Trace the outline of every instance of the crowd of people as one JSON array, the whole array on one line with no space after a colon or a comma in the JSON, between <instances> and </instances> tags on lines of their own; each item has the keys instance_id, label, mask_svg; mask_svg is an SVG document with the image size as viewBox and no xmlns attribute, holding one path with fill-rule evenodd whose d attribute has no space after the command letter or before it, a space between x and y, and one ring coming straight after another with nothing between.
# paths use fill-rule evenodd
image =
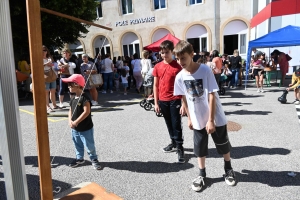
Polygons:
<instances>
[{"instance_id":1,"label":"crowd of people","mask_svg":"<svg viewBox=\"0 0 300 200\"><path fill-rule=\"evenodd\" d=\"M76 152L76 158L68 165L72 168L84 163L84 148L86 148L93 166L97 170L101 169L95 149L93 122L91 116L91 106L98 105L98 89L104 94L108 92L113 93L114 88L117 92L122 84L125 96L132 85L139 94L143 89L146 97L154 97L155 112L162 113L171 142L161 150L166 153L177 151L178 157L178 163L186 163L183 142L181 117L186 114L188 118L188 126L194 133L194 152L198 160L199 175L192 181L192 189L200 192L206 181L206 166L205 161L208 154L208 136L211 135L217 150L224 158L225 183L231 186L236 185L236 178L232 167L230 154L231 146L227 132L227 121L218 94L221 81L229 88L235 88L241 85L243 63L238 50L234 50L233 56L221 55L217 50L195 54L191 44L183 40L178 42L175 47L172 41L166 40L160 44L160 53L152 56L152 52L143 50L141 58L136 53L131 57L119 57L111 60L109 53L103 57L99 54L94 60L84 53L80 58L74 57L69 49L64 49L61 57L51 55L47 47L42 46L45 80L46 108L48 112L64 108L64 96L69 90L70 100L69 123ZM256 78L257 92L263 92L263 78L264 68L279 65L284 74L288 67L288 57L278 50L274 50L269 61L266 61L265 54L259 51L255 51L250 64L251 68L250 74ZM286 90L295 89L295 95L299 105L300 69L293 74L292 82ZM91 74L103 74L103 88L99 89L89 83L88 79ZM22 72L30 74L28 62L20 62L19 66ZM59 105L56 104L56 91L59 97ZM91 98L86 95L85 91L89 91ZM50 106L49 98L54 106ZM282 76L283 81L286 76Z\"/></svg>"}]
</instances>

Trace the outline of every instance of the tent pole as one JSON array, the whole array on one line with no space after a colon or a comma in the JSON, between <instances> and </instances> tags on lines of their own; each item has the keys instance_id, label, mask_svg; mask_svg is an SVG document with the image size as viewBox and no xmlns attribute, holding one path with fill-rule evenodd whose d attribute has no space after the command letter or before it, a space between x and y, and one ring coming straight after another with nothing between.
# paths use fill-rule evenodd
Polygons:
<instances>
[{"instance_id":1,"label":"tent pole","mask_svg":"<svg viewBox=\"0 0 300 200\"><path fill-rule=\"evenodd\" d=\"M40 0L26 0L27 13L28 33L29 37L30 57L31 68L32 76L33 92L34 108L34 113L35 119L37 144L38 156L38 160L40 183L40 192L42 200L53 200L52 181L50 159L49 139L48 134L48 124L46 110L45 85L44 75L44 71L42 59L43 56L42 51L42 40L41 25L40 4Z\"/></svg>"}]
</instances>

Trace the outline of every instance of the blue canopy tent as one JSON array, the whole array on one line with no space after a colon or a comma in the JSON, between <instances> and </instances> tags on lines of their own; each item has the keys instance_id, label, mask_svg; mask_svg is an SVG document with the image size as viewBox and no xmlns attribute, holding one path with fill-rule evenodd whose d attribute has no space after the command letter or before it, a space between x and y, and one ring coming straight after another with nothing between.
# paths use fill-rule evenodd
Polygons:
<instances>
[{"instance_id":1,"label":"blue canopy tent","mask_svg":"<svg viewBox=\"0 0 300 200\"><path fill-rule=\"evenodd\" d=\"M253 48L264 48L279 47L292 46L296 46L300 45L300 27L296 26L288 25L290 26L287 26L272 32L249 42L248 45L247 61L246 72L245 89L246 89L248 77L248 70L250 66L251 54Z\"/></svg>"}]
</instances>

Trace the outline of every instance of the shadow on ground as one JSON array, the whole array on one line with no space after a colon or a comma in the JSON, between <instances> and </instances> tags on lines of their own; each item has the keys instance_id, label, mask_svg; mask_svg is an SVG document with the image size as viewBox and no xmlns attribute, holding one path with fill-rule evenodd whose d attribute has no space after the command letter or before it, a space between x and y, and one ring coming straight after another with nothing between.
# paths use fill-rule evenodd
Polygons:
<instances>
[{"instance_id":1,"label":"shadow on ground","mask_svg":"<svg viewBox=\"0 0 300 200\"><path fill-rule=\"evenodd\" d=\"M107 167L119 170L125 170L133 172L142 173L164 173L177 172L182 170L186 170L194 167L194 165L189 163L179 164L161 162L153 161L146 162L136 161L122 161L118 162L101 162L103 168Z\"/></svg>"},{"instance_id":2,"label":"shadow on ground","mask_svg":"<svg viewBox=\"0 0 300 200\"><path fill-rule=\"evenodd\" d=\"M29 198L31 200L37 200L41 199L40 196L40 188L39 181L39 177L40 176L27 174L26 176L28 188ZM55 187L60 187L62 192L70 188L72 186L68 183L63 182L56 180L52 180L52 186L54 191L57 188ZM6 194L5 185L5 181L0 181L0 199L2 200L7 199ZM0 177L3 177L3 173L0 172ZM55 195L55 194L56 193L52 194Z\"/></svg>"},{"instance_id":3,"label":"shadow on ground","mask_svg":"<svg viewBox=\"0 0 300 200\"><path fill-rule=\"evenodd\" d=\"M239 147L232 147L231 152L231 157L234 159L240 159L254 156L263 155L288 155L291 151L287 149L283 148L267 148L255 146L243 146ZM208 154L207 158L221 158L222 156L223 155L218 154L216 148L211 148L213 149L208 149ZM193 157L197 157L193 154L188 154L186 153L185 155L187 159L188 160L189 160ZM185 148L185 152L193 152L193 149L189 148Z\"/></svg>"}]
</instances>

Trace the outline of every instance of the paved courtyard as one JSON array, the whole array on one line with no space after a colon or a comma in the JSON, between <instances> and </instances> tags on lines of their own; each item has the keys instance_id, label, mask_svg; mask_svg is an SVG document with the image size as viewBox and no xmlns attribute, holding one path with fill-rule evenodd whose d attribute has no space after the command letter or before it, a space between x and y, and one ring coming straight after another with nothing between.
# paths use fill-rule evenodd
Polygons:
<instances>
[{"instance_id":1,"label":"paved courtyard","mask_svg":"<svg viewBox=\"0 0 300 200\"><path fill-rule=\"evenodd\" d=\"M296 108L292 103L294 99L292 91L288 96L288 104L281 104L276 100L282 94L283 88L273 87L265 89L266 93L257 93L255 87L250 87L246 90L242 88L231 90L227 90L225 95L220 97L228 120L233 125L239 126L238 131L230 131L229 135L232 145L232 164L237 176L238 182L235 187L227 186L222 178L223 172L223 158L218 155L211 139L209 143L209 155L207 161L207 184L203 191L199 193L192 191L191 182L198 174L197 160L193 153L193 132L187 128L187 118L183 117L184 145L187 163L183 164L177 164L177 153L163 153L161 149L170 142L163 118L157 117L153 111L146 111L138 105L143 96L131 92L125 97L123 93L99 94L100 106L92 108L92 112L95 131L95 137L97 152L103 169L99 171L94 170L89 162L77 168L71 168L67 166L75 156L74 149L66 117L68 109L51 114L48 118L51 156L55 156L52 169L53 185L54 189L59 186L62 190L58 195L83 182L95 182L124 199L133 200L150 200L215 199L299 199L300 193L300 140L299 121ZM20 115L23 140L25 161L30 200L40 199L37 155L33 109L32 101L20 101ZM0 169L0 199L6 199L5 194L3 168L1 162ZM290 177L286 174L292 171L296 173L296 177Z\"/></svg>"}]
</instances>

